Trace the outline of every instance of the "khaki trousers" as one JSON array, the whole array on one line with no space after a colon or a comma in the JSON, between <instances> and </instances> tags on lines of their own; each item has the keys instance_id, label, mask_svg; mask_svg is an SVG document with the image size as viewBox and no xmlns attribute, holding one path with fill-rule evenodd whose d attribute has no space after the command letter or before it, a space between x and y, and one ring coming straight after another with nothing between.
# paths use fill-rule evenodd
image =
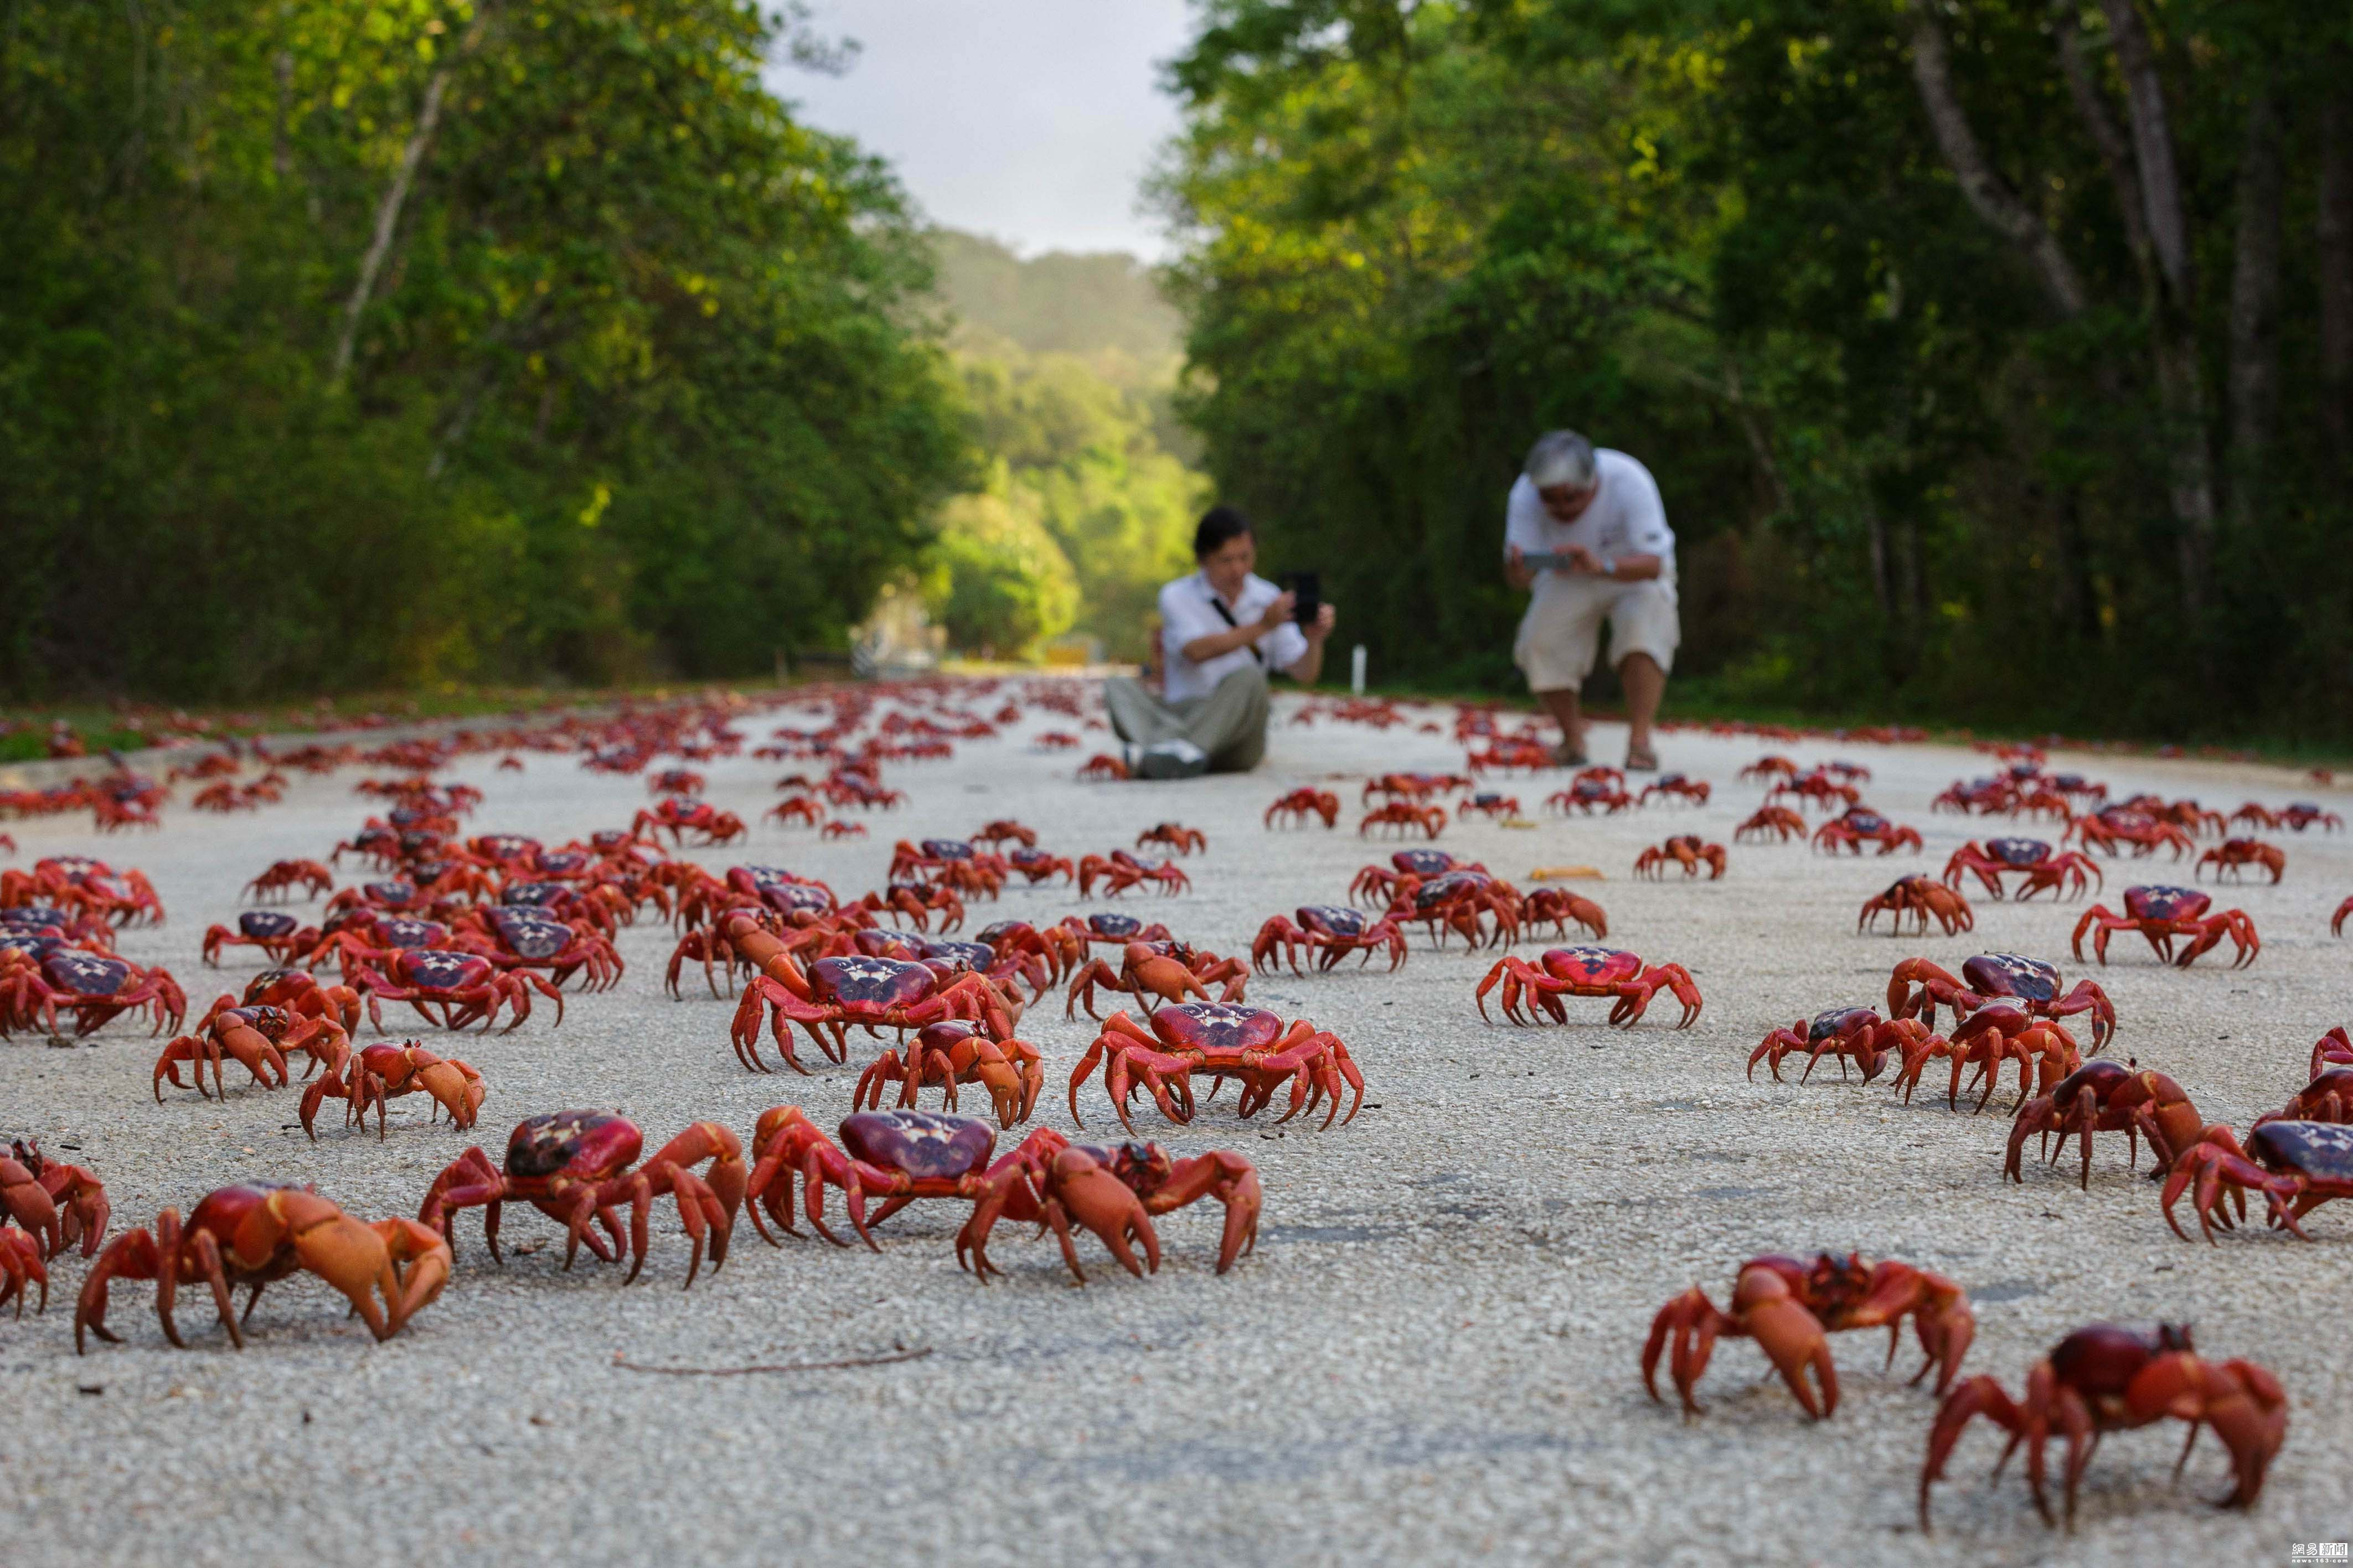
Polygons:
<instances>
[{"instance_id":1,"label":"khaki trousers","mask_svg":"<svg viewBox=\"0 0 2353 1568\"><path fill-rule=\"evenodd\" d=\"M1139 747L1175 738L1187 739L1208 756L1208 772L1248 772L1264 757L1271 697L1265 674L1255 668L1228 675L1207 696L1171 704L1161 700L1134 679L1113 677L1105 681L1104 697L1113 731L1124 741Z\"/></svg>"}]
</instances>

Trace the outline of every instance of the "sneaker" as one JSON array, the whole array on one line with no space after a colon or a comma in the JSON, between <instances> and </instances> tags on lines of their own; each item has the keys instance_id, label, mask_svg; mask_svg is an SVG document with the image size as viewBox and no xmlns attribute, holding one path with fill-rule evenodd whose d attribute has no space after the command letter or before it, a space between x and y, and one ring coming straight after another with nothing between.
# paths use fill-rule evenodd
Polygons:
<instances>
[{"instance_id":1,"label":"sneaker","mask_svg":"<svg viewBox=\"0 0 2353 1568\"><path fill-rule=\"evenodd\" d=\"M1190 742L1178 738L1157 742L1143 748L1133 771L1136 778L1155 780L1184 779L1198 776L1208 770L1208 755Z\"/></svg>"}]
</instances>

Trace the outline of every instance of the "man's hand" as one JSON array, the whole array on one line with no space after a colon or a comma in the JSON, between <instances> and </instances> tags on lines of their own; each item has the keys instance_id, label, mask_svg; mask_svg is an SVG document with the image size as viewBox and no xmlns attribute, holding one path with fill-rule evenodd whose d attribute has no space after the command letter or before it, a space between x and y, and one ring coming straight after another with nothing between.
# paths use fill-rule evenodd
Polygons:
<instances>
[{"instance_id":1,"label":"man's hand","mask_svg":"<svg viewBox=\"0 0 2353 1568\"><path fill-rule=\"evenodd\" d=\"M1566 564L1563 569L1577 574L1601 574L1603 570L1599 558L1584 546L1572 545L1561 552L1566 558Z\"/></svg>"},{"instance_id":2,"label":"man's hand","mask_svg":"<svg viewBox=\"0 0 2353 1568\"><path fill-rule=\"evenodd\" d=\"M1271 634L1293 618L1296 605L1296 594L1286 590L1271 601L1256 624L1257 635Z\"/></svg>"},{"instance_id":3,"label":"man's hand","mask_svg":"<svg viewBox=\"0 0 2353 1568\"><path fill-rule=\"evenodd\" d=\"M1535 574L1525 563L1524 552L1516 543L1508 543L1505 554L1505 575L1507 583L1513 589L1525 591L1532 587Z\"/></svg>"},{"instance_id":4,"label":"man's hand","mask_svg":"<svg viewBox=\"0 0 2353 1568\"><path fill-rule=\"evenodd\" d=\"M1302 629L1311 646L1319 645L1328 638L1335 624L1335 612L1333 605L1327 602L1321 605L1314 621Z\"/></svg>"}]
</instances>

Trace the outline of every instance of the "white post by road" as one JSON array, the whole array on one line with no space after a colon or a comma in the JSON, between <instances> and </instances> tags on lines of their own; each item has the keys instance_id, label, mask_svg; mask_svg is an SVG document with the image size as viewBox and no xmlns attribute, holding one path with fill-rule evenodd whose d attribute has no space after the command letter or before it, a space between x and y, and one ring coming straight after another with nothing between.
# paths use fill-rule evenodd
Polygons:
<instances>
[{"instance_id":1,"label":"white post by road","mask_svg":"<svg viewBox=\"0 0 2353 1568\"><path fill-rule=\"evenodd\" d=\"M1365 645L1359 644L1354 647L1352 654L1351 679L1351 690L1354 695L1362 696L1366 687L1367 661L1367 651Z\"/></svg>"}]
</instances>

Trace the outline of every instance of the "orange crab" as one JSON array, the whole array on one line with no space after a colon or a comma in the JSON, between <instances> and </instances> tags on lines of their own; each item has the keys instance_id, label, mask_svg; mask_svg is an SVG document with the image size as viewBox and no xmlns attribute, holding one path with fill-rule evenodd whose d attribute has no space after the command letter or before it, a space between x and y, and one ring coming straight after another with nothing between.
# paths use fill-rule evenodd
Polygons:
<instances>
[{"instance_id":1,"label":"orange crab","mask_svg":"<svg viewBox=\"0 0 2353 1568\"><path fill-rule=\"evenodd\" d=\"M1754 1337L1808 1415L1820 1420L1834 1413L1839 1400L1837 1374L1827 1343L1828 1333L1884 1326L1890 1331L1889 1358L1892 1363L1904 1318L1910 1316L1926 1359L1910 1381L1915 1384L1934 1369L1939 1395L1950 1385L1975 1336L1974 1314L1964 1289L1950 1279L1891 1259L1869 1264L1854 1253L1842 1259L1825 1251L1810 1265L1793 1257L1772 1255L1751 1259L1738 1269L1730 1311L1719 1310L1696 1284L1666 1303L1655 1316L1641 1358L1643 1380L1651 1398L1660 1400L1654 1374L1665 1356L1687 1420L1703 1412L1693 1393L1707 1366L1717 1338Z\"/></svg>"},{"instance_id":2,"label":"orange crab","mask_svg":"<svg viewBox=\"0 0 2353 1568\"><path fill-rule=\"evenodd\" d=\"M1697 835L1676 835L1641 852L1634 863L1634 874L1656 879L1663 876L1668 864L1680 864L1686 878L1696 876L1703 863L1710 868L1710 879L1721 879L1727 861L1723 846L1705 842Z\"/></svg>"}]
</instances>

